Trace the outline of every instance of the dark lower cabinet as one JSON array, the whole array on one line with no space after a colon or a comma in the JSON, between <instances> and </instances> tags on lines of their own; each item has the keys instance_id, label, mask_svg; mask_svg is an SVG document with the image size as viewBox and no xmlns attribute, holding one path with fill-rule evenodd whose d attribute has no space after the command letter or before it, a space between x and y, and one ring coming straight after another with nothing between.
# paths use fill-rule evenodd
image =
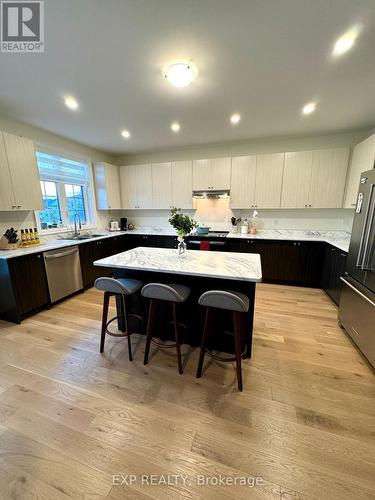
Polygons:
<instances>
[{"instance_id":1,"label":"dark lower cabinet","mask_svg":"<svg viewBox=\"0 0 375 500\"><path fill-rule=\"evenodd\" d=\"M263 282L276 283L280 283L313 287L320 286L321 277L324 255L325 243L317 242L282 241L276 240L259 240L245 239L233 240L227 241L226 249L230 251L256 253L260 254L262 267Z\"/></svg>"},{"instance_id":2,"label":"dark lower cabinet","mask_svg":"<svg viewBox=\"0 0 375 500\"><path fill-rule=\"evenodd\" d=\"M341 296L342 284L340 277L344 275L346 265L347 253L342 251L339 249L330 245L326 245L325 254L322 277L321 282L321 286L336 305L339 305Z\"/></svg>"},{"instance_id":3,"label":"dark lower cabinet","mask_svg":"<svg viewBox=\"0 0 375 500\"><path fill-rule=\"evenodd\" d=\"M38 253L4 260L0 260L0 318L18 323L23 319L44 308L49 304L49 295L42 253Z\"/></svg>"}]
</instances>

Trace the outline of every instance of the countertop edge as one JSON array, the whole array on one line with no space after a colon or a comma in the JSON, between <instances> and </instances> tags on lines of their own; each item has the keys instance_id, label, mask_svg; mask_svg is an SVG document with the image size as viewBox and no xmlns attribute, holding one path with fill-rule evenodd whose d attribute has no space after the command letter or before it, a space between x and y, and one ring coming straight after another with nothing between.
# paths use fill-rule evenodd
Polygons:
<instances>
[{"instance_id":1,"label":"countertop edge","mask_svg":"<svg viewBox=\"0 0 375 500\"><path fill-rule=\"evenodd\" d=\"M50 244L44 244L29 248L19 249L12 251L6 251L0 250L0 259L5 260L49 251L92 242L115 237L122 236L140 235L151 236L178 237L174 234L157 233L149 231L142 231L144 232L136 231L116 232L93 238L81 240L56 240ZM280 236L280 238L264 237L258 234L256 235L245 235L239 236L231 234L227 236L228 239L233 240L253 239L263 241L297 241L320 242L328 244L335 247L348 254L348 247L340 241L336 241L329 238L321 237L298 237L296 238Z\"/></svg>"}]
</instances>

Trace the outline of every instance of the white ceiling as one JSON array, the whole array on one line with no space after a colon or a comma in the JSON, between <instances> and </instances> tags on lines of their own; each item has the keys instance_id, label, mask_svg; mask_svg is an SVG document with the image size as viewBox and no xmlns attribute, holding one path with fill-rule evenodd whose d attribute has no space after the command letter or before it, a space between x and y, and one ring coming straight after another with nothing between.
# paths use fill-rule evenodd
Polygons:
<instances>
[{"instance_id":1,"label":"white ceiling","mask_svg":"<svg viewBox=\"0 0 375 500\"><path fill-rule=\"evenodd\" d=\"M45 54L0 54L0 113L110 153L128 153L267 136L315 133L363 128L375 126L375 0L56 0L45 0ZM163 66L181 60L192 60L199 69L198 78L188 88L173 88L161 75ZM354 49L335 60L331 54L333 42L356 22L364 26ZM62 97L66 93L75 95L81 106L77 113L65 108ZM318 101L317 111L309 116L301 116L302 105L311 100ZM236 127L230 126L229 117L235 111L242 113L242 122ZM181 123L181 133L171 133L170 124L176 120ZM131 139L126 141L119 134L124 127L131 131Z\"/></svg>"}]
</instances>

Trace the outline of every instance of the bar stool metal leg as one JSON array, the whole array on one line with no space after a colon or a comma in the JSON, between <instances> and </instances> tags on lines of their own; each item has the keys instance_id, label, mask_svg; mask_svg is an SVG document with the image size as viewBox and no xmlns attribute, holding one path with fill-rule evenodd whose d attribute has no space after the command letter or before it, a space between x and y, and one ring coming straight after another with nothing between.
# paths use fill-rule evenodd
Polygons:
<instances>
[{"instance_id":1,"label":"bar stool metal leg","mask_svg":"<svg viewBox=\"0 0 375 500\"><path fill-rule=\"evenodd\" d=\"M181 347L179 335L179 325L177 320L176 303L172 303L173 320L175 337L177 354L178 366L178 368L179 374L183 374L182 362L181 357Z\"/></svg>"},{"instance_id":2,"label":"bar stool metal leg","mask_svg":"<svg viewBox=\"0 0 375 500\"><path fill-rule=\"evenodd\" d=\"M150 302L148 321L147 328L146 343L144 357L144 364L145 366L148 362L150 348L152 336L152 327L156 313L157 304L155 299L151 299Z\"/></svg>"},{"instance_id":3,"label":"bar stool metal leg","mask_svg":"<svg viewBox=\"0 0 375 500\"><path fill-rule=\"evenodd\" d=\"M239 312L233 312L233 326L234 336L235 350L236 364L237 380L239 392L243 390L242 380L241 357L242 359L241 352L241 317Z\"/></svg>"},{"instance_id":4,"label":"bar stool metal leg","mask_svg":"<svg viewBox=\"0 0 375 500\"><path fill-rule=\"evenodd\" d=\"M126 296L122 294L123 312L124 321L126 336L127 334L128 352L129 360L131 361L133 360L132 353L130 336L129 325L129 321L127 309Z\"/></svg>"},{"instance_id":5,"label":"bar stool metal leg","mask_svg":"<svg viewBox=\"0 0 375 500\"><path fill-rule=\"evenodd\" d=\"M104 349L106 331L108 315L109 302L110 296L111 295L109 292L105 292L104 295L103 302L102 321L101 332L100 349L100 353L103 353Z\"/></svg>"},{"instance_id":6,"label":"bar stool metal leg","mask_svg":"<svg viewBox=\"0 0 375 500\"><path fill-rule=\"evenodd\" d=\"M204 326L202 340L197 371L196 378L200 378L202 374L202 370L208 341L210 332L211 320L212 313L211 309L207 306L206 310Z\"/></svg>"}]
</instances>

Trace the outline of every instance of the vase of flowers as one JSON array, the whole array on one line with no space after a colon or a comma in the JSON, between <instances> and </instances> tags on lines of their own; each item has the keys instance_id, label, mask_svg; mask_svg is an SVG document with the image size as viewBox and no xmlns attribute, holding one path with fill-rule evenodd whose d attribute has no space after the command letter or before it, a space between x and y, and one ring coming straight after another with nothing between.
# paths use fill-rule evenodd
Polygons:
<instances>
[{"instance_id":1,"label":"vase of flowers","mask_svg":"<svg viewBox=\"0 0 375 500\"><path fill-rule=\"evenodd\" d=\"M186 250L187 246L184 239L193 229L198 226L197 222L189 216L182 213L180 208L172 207L170 211L169 223L173 226L177 233L178 239L178 257L182 258L186 258Z\"/></svg>"}]
</instances>

